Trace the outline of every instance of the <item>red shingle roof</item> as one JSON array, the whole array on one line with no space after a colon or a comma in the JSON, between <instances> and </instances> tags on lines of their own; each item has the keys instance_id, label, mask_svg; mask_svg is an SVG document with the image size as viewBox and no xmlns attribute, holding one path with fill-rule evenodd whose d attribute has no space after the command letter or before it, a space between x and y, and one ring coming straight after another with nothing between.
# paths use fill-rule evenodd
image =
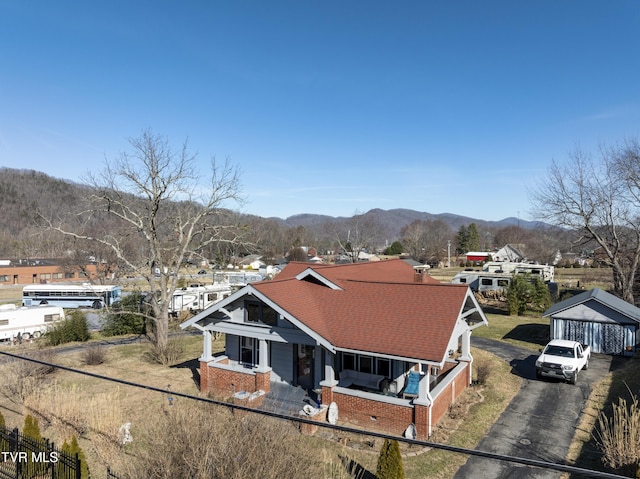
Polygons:
<instances>
[{"instance_id":1,"label":"red shingle roof","mask_svg":"<svg viewBox=\"0 0 640 479\"><path fill-rule=\"evenodd\" d=\"M400 259L380 262L332 266L291 263L274 281L255 282L252 286L309 328L338 348L351 349L418 359L440 361L446 356L450 339L467 296L468 289L466 285L442 284L435 280L428 283L415 283L413 268ZM342 289L331 289L309 275L300 279L295 278L308 268Z\"/></svg>"}]
</instances>

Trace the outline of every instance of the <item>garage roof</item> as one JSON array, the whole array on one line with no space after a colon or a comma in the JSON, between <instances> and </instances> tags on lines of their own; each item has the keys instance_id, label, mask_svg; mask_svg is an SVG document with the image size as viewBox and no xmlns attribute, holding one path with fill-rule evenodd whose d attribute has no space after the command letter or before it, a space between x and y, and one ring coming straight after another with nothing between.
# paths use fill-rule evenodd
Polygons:
<instances>
[{"instance_id":1,"label":"garage roof","mask_svg":"<svg viewBox=\"0 0 640 479\"><path fill-rule=\"evenodd\" d=\"M640 323L640 309L629 303L605 291L598 288L586 291L554 305L545 311L542 317L552 316L557 317L561 316L566 312L571 309L594 302L606 307L629 319Z\"/></svg>"}]
</instances>

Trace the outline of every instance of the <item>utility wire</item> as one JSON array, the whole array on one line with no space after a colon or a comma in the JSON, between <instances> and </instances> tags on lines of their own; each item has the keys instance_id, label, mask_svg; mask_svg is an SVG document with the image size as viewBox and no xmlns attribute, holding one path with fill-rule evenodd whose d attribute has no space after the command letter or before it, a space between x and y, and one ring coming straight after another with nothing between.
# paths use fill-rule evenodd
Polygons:
<instances>
[{"instance_id":1,"label":"utility wire","mask_svg":"<svg viewBox=\"0 0 640 479\"><path fill-rule=\"evenodd\" d=\"M512 456L465 448L414 439L404 438L406 437L368 431L344 426L323 423L302 417L293 416L270 411L266 411L213 399L193 395L110 377L76 369L32 358L9 353L1 350L0 354L20 360L28 361L47 366L103 380L171 395L175 397L179 397L221 406L234 410L244 411L274 418L288 420L299 423L314 425L328 429L397 441L409 444L473 456L535 467L560 471L598 479L628 479L628 477L604 472L590 470L568 465L554 463L545 461Z\"/></svg>"}]
</instances>

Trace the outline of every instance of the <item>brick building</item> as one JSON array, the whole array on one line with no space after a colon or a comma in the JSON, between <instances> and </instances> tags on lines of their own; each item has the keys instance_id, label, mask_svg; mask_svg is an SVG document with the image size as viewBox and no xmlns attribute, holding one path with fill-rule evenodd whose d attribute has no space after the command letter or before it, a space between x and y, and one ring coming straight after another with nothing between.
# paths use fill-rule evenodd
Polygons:
<instances>
[{"instance_id":1,"label":"brick building","mask_svg":"<svg viewBox=\"0 0 640 479\"><path fill-rule=\"evenodd\" d=\"M183 329L192 326L203 331L203 354L200 360L201 391L220 397L233 397L245 405L260 407L263 401L268 401L272 390L282 391L282 385L305 391L308 398L316 399L320 410L324 406L338 410L341 420L367 428L398 434L411 429L421 439L430 436L432 428L471 382L470 334L474 328L488 323L486 318L467 285L440 284L423 270L416 270L400 259L379 262L342 265L311 265L307 263L290 263L274 280L252 283L182 324ZM217 332L225 333L225 352L217 357L212 354L212 335Z\"/></svg>"},{"instance_id":2,"label":"brick building","mask_svg":"<svg viewBox=\"0 0 640 479\"><path fill-rule=\"evenodd\" d=\"M58 259L31 259L27 260L0 260L0 285L19 285L45 283L90 281L96 279L98 270L96 264L87 264L83 270L80 268L71 268L67 266L63 266Z\"/></svg>"}]
</instances>

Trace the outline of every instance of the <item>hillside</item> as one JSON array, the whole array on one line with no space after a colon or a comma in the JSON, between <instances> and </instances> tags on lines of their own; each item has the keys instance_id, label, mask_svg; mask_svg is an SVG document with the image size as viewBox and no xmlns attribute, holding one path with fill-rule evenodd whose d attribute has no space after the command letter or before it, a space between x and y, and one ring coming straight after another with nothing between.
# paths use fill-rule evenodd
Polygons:
<instances>
[{"instance_id":1,"label":"hillside","mask_svg":"<svg viewBox=\"0 0 640 479\"><path fill-rule=\"evenodd\" d=\"M69 211L82 200L87 191L85 186L65 180L57 179L36 171L4 168L0 168L0 241L0 256L6 256L9 252L8 243L18 241L21 236L34 236L38 211L55 212L63 213ZM517 225L529 229L536 229L541 223L519 220L515 218L506 218L500 221L488 221L447 213L436 214L406 209L395 209L389 210L373 209L363 214L365 220L370 220L377 225L379 240L391 242L399 238L402 228L416 220L444 220L454 232L462 226L474 222L481 228L500 228ZM301 213L284 219L275 217L261 219L272 221L284 228L296 228L301 226L319 238L325 238L334 229L351 220L351 218ZM252 215L246 215L247 220L258 218Z\"/></svg>"}]
</instances>

